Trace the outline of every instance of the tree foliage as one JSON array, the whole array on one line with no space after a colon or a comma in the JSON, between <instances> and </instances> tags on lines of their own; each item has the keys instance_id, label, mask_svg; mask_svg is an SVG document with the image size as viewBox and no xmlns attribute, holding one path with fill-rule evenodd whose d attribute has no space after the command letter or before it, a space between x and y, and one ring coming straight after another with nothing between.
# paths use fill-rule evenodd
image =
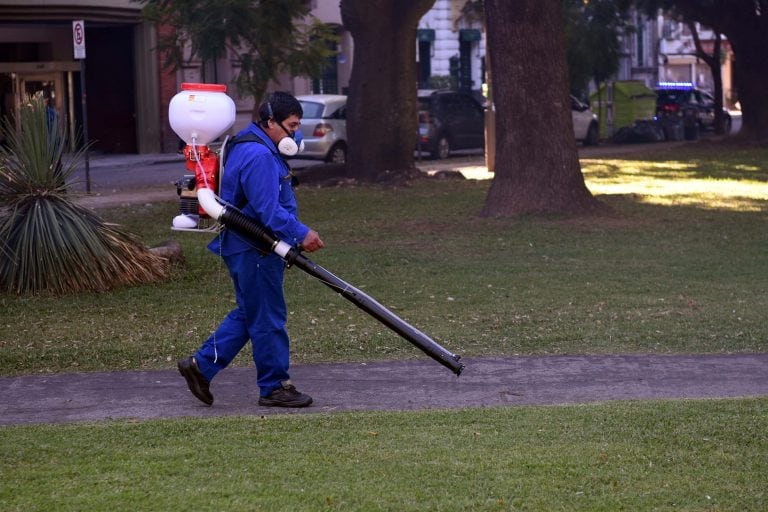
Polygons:
<instances>
[{"instance_id":1,"label":"tree foliage","mask_svg":"<svg viewBox=\"0 0 768 512\"><path fill-rule=\"evenodd\" d=\"M141 0L144 5L143 14L148 20L173 29L162 33L157 47L166 55L165 66L174 69L195 58L206 62L229 57L240 71L235 81L240 96L253 97L258 101L264 96L270 81L275 81L283 73L293 76L316 77L320 75L328 57L334 54L333 46L337 40L332 28L312 16L309 2L299 0Z\"/></svg>"},{"instance_id":2,"label":"tree foliage","mask_svg":"<svg viewBox=\"0 0 768 512\"><path fill-rule=\"evenodd\" d=\"M8 119L3 119L2 130L8 145L0 148L0 258L0 291L19 294L45 292L56 295L84 291L104 291L120 285L152 282L168 277L168 261L154 255L132 235L116 226L105 223L95 213L74 203L66 191L66 183L81 160L85 147L64 161L62 157L66 135L63 121L50 118L47 114L44 99L37 97L21 107L19 129Z\"/></svg>"},{"instance_id":3,"label":"tree foliage","mask_svg":"<svg viewBox=\"0 0 768 512\"><path fill-rule=\"evenodd\" d=\"M566 23L566 51L571 89L574 95L583 98L587 95L590 80L599 88L601 84L617 73L622 52L621 36L631 32L632 28L628 21L628 11L631 5L631 0L563 0L563 6Z\"/></svg>"}]
</instances>

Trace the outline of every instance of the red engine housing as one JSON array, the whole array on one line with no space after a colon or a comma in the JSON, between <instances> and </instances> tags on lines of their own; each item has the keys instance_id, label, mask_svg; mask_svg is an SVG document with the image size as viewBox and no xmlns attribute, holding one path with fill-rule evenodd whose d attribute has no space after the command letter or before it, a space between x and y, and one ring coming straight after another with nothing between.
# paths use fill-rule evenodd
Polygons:
<instances>
[{"instance_id":1,"label":"red engine housing","mask_svg":"<svg viewBox=\"0 0 768 512\"><path fill-rule=\"evenodd\" d=\"M214 193L218 193L219 156L207 146L193 146L188 144L184 150L184 154L186 161L186 169L195 175L195 189L207 188L212 190ZM201 216L207 217L206 212L198 205L198 211Z\"/></svg>"}]
</instances>

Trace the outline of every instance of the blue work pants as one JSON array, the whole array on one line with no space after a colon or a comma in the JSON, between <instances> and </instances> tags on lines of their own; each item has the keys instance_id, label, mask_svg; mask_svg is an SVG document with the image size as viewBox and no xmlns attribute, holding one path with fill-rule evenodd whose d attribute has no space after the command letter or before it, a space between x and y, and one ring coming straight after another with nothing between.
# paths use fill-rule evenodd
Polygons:
<instances>
[{"instance_id":1,"label":"blue work pants","mask_svg":"<svg viewBox=\"0 0 768 512\"><path fill-rule=\"evenodd\" d=\"M234 284L237 307L229 313L217 329L203 344L195 356L200 370L210 383L216 374L228 365L250 339L252 343L253 359L257 369L257 384L260 389L260 396L266 396L281 386L282 381L289 380L289 338L286 328L287 312L283 290L285 262L275 254L263 255L254 249L223 257Z\"/></svg>"}]
</instances>

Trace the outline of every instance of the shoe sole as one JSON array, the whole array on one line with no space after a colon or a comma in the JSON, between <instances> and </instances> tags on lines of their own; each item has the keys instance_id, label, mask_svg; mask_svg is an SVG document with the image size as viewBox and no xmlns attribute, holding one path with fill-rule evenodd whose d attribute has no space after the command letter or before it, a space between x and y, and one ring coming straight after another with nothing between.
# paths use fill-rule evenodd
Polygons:
<instances>
[{"instance_id":1,"label":"shoe sole","mask_svg":"<svg viewBox=\"0 0 768 512\"><path fill-rule=\"evenodd\" d=\"M312 400L310 397L307 401L287 402L263 398L258 399L258 405L268 407L278 407L295 408L299 408L306 407L312 404Z\"/></svg>"},{"instance_id":2,"label":"shoe sole","mask_svg":"<svg viewBox=\"0 0 768 512\"><path fill-rule=\"evenodd\" d=\"M178 363L177 365L179 372L185 379L189 389L194 396L202 402L210 406L213 402L213 397L206 395L200 387L195 375L194 374L193 366L186 367L182 367L182 363Z\"/></svg>"}]
</instances>

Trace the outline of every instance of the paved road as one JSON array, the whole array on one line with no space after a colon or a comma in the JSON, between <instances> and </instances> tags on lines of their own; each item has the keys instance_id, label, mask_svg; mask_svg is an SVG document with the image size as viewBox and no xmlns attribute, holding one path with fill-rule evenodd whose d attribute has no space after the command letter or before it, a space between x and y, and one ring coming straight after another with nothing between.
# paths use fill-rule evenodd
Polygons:
<instances>
[{"instance_id":1,"label":"paved road","mask_svg":"<svg viewBox=\"0 0 768 512\"><path fill-rule=\"evenodd\" d=\"M65 374L0 378L0 425L81 422L115 419L146 419L183 416L200 417L286 413L325 413L367 410L403 410L544 404L567 404L617 400L630 400L768 396L768 354L745 354L741 355L683 355L533 356L469 359L460 378L428 358L402 362L377 362L345 364L297 365L292 368L292 378L299 389L313 396L316 403L308 409L292 410L258 407L254 368L229 368L217 376L211 388L216 400L212 407L205 406L188 392L185 382L176 370Z\"/></svg>"},{"instance_id":2,"label":"paved road","mask_svg":"<svg viewBox=\"0 0 768 512\"><path fill-rule=\"evenodd\" d=\"M164 200L175 200L177 196L174 183L186 173L184 157L179 154L167 154L122 155L94 154L89 159L89 171L87 175L83 164L74 174L70 189L78 193L84 193L90 182L90 194L79 199L80 203L88 207L101 207L116 206ZM462 173L466 177L478 179L487 179L493 176L487 172L483 153L474 151L444 160L423 160L415 164L427 174L446 173ZM614 145L606 144L594 147L579 147L580 157L589 158L598 158L602 156L613 156L650 150L663 151L688 143L684 141L658 143ZM302 168L320 163L311 161L291 160L291 166Z\"/></svg>"}]
</instances>

